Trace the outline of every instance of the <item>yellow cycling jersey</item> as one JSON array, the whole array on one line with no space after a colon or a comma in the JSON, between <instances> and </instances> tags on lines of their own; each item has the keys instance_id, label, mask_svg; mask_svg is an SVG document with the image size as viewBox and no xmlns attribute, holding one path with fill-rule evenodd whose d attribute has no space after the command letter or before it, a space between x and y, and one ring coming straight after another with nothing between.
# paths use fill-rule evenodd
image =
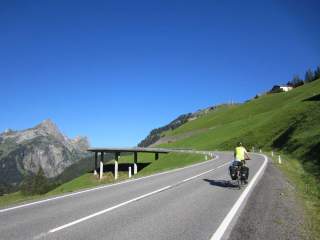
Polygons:
<instances>
[{"instance_id":1,"label":"yellow cycling jersey","mask_svg":"<svg viewBox=\"0 0 320 240\"><path fill-rule=\"evenodd\" d=\"M247 152L245 148L241 146L240 147L236 147L235 150L235 156L236 160L240 161L245 160L245 153Z\"/></svg>"}]
</instances>

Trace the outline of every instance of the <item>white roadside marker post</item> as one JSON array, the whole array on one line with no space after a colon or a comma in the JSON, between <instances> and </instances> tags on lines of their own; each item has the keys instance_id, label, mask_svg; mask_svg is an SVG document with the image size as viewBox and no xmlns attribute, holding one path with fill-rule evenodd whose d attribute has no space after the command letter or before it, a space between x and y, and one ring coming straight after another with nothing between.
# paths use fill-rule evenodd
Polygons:
<instances>
[{"instance_id":1,"label":"white roadside marker post","mask_svg":"<svg viewBox=\"0 0 320 240\"><path fill-rule=\"evenodd\" d=\"M205 155L205 159L207 162L208 158L207 155Z\"/></svg>"},{"instance_id":2,"label":"white roadside marker post","mask_svg":"<svg viewBox=\"0 0 320 240\"><path fill-rule=\"evenodd\" d=\"M262 150L260 148L260 153L262 153Z\"/></svg>"},{"instance_id":3,"label":"white roadside marker post","mask_svg":"<svg viewBox=\"0 0 320 240\"><path fill-rule=\"evenodd\" d=\"M129 166L128 173L128 177L131 178L131 166Z\"/></svg>"},{"instance_id":4,"label":"white roadside marker post","mask_svg":"<svg viewBox=\"0 0 320 240\"><path fill-rule=\"evenodd\" d=\"M138 171L137 166L137 152L134 152L134 175L138 174L137 173L137 169Z\"/></svg>"},{"instance_id":5,"label":"white roadside marker post","mask_svg":"<svg viewBox=\"0 0 320 240\"><path fill-rule=\"evenodd\" d=\"M114 173L114 177L116 181L118 178L118 162L119 154L117 151L115 154L115 158Z\"/></svg>"},{"instance_id":6,"label":"white roadside marker post","mask_svg":"<svg viewBox=\"0 0 320 240\"><path fill-rule=\"evenodd\" d=\"M272 158L274 156L274 152L272 150L271 154Z\"/></svg>"},{"instance_id":7,"label":"white roadside marker post","mask_svg":"<svg viewBox=\"0 0 320 240\"><path fill-rule=\"evenodd\" d=\"M95 166L94 171L93 173L95 177L96 176L98 175L97 171L98 165L98 152L95 152L95 156L94 154L95 158L95 165L94 168Z\"/></svg>"},{"instance_id":8,"label":"white roadside marker post","mask_svg":"<svg viewBox=\"0 0 320 240\"><path fill-rule=\"evenodd\" d=\"M278 159L278 163L281 164L282 164L281 156L279 154Z\"/></svg>"},{"instance_id":9,"label":"white roadside marker post","mask_svg":"<svg viewBox=\"0 0 320 240\"><path fill-rule=\"evenodd\" d=\"M100 170L99 179L101 180L103 177L103 163L104 162L100 161Z\"/></svg>"},{"instance_id":10,"label":"white roadside marker post","mask_svg":"<svg viewBox=\"0 0 320 240\"><path fill-rule=\"evenodd\" d=\"M103 177L103 166L104 156L104 152L101 152L100 159L100 172L99 179L101 180Z\"/></svg>"}]
</instances>

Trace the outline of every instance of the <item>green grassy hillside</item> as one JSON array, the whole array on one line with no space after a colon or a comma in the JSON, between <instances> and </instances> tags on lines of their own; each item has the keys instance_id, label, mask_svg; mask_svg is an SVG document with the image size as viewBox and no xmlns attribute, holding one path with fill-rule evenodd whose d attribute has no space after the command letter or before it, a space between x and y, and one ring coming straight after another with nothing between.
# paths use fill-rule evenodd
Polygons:
<instances>
[{"instance_id":1,"label":"green grassy hillside","mask_svg":"<svg viewBox=\"0 0 320 240\"><path fill-rule=\"evenodd\" d=\"M213 111L185 124L174 130L165 132L164 137L170 136L171 142L159 146L172 148L177 147L186 147L198 149L207 149L232 150L238 141L243 142L249 150L254 146L256 149L261 148L265 152L273 149L277 154L282 154L283 164L279 166L296 190L297 195L305 210L305 221L302 227L310 234L310 239L318 239L320 232L320 161L320 80L318 80L295 89L289 92L277 93L266 95L243 104L234 106L221 106ZM182 138L178 136L188 136L186 133L193 133L186 138ZM176 138L176 142L171 140Z\"/></svg>"},{"instance_id":2,"label":"green grassy hillside","mask_svg":"<svg viewBox=\"0 0 320 240\"><path fill-rule=\"evenodd\" d=\"M191 121L172 131L165 132L165 136L174 136L201 129L206 131L200 131L187 138L166 144L161 144L160 147L187 147L199 149L214 149L229 150L233 148L237 141L242 141L249 149L253 146L267 150L272 149L285 152L293 155L303 161L306 168L319 176L320 167L320 80L318 80L297 88L289 92L270 94L252 100L244 104L231 106L229 105L222 106L195 120Z\"/></svg>"}]
</instances>

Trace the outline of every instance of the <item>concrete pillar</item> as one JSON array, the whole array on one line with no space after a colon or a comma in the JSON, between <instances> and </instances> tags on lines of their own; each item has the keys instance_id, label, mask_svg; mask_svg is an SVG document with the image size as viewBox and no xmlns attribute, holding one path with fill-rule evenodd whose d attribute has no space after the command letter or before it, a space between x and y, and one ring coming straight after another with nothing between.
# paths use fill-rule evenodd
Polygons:
<instances>
[{"instance_id":1,"label":"concrete pillar","mask_svg":"<svg viewBox=\"0 0 320 240\"><path fill-rule=\"evenodd\" d=\"M159 158L159 153L155 153L155 160L158 160Z\"/></svg>"},{"instance_id":2,"label":"concrete pillar","mask_svg":"<svg viewBox=\"0 0 320 240\"><path fill-rule=\"evenodd\" d=\"M134 152L134 175L137 174L138 169L137 166L137 152Z\"/></svg>"},{"instance_id":3,"label":"concrete pillar","mask_svg":"<svg viewBox=\"0 0 320 240\"><path fill-rule=\"evenodd\" d=\"M98 173L97 174L98 164L98 154L96 151L94 154L95 162L93 175L94 173L95 177Z\"/></svg>"},{"instance_id":4,"label":"concrete pillar","mask_svg":"<svg viewBox=\"0 0 320 240\"><path fill-rule=\"evenodd\" d=\"M102 179L103 177L103 164L104 156L104 152L101 152L100 161L100 170L99 179Z\"/></svg>"},{"instance_id":5,"label":"concrete pillar","mask_svg":"<svg viewBox=\"0 0 320 240\"><path fill-rule=\"evenodd\" d=\"M118 178L118 166L119 152L116 152L115 155L115 160L114 173L114 177L116 181Z\"/></svg>"}]
</instances>

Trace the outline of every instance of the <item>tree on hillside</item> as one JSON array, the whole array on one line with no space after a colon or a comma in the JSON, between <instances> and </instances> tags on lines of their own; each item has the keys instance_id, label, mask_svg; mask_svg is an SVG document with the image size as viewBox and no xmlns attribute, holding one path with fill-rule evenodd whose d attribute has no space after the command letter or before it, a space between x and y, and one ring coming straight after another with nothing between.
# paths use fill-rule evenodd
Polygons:
<instances>
[{"instance_id":1,"label":"tree on hillside","mask_svg":"<svg viewBox=\"0 0 320 240\"><path fill-rule=\"evenodd\" d=\"M314 78L315 80L320 78L320 66L318 66L314 73Z\"/></svg>"},{"instance_id":2,"label":"tree on hillside","mask_svg":"<svg viewBox=\"0 0 320 240\"><path fill-rule=\"evenodd\" d=\"M294 88L304 85L304 83L302 79L297 75L295 75L292 80L287 83L287 85L292 87Z\"/></svg>"},{"instance_id":3,"label":"tree on hillside","mask_svg":"<svg viewBox=\"0 0 320 240\"><path fill-rule=\"evenodd\" d=\"M0 183L0 196L3 196L6 192L6 186L4 184Z\"/></svg>"},{"instance_id":4,"label":"tree on hillside","mask_svg":"<svg viewBox=\"0 0 320 240\"><path fill-rule=\"evenodd\" d=\"M314 81L315 79L313 71L310 69L308 69L305 74L305 77L304 82L307 83Z\"/></svg>"},{"instance_id":5,"label":"tree on hillside","mask_svg":"<svg viewBox=\"0 0 320 240\"><path fill-rule=\"evenodd\" d=\"M21 192L26 195L44 194L45 193L49 191L50 187L49 181L48 180L45 176L43 169L40 167L37 173L38 174L27 176L21 184Z\"/></svg>"}]
</instances>

